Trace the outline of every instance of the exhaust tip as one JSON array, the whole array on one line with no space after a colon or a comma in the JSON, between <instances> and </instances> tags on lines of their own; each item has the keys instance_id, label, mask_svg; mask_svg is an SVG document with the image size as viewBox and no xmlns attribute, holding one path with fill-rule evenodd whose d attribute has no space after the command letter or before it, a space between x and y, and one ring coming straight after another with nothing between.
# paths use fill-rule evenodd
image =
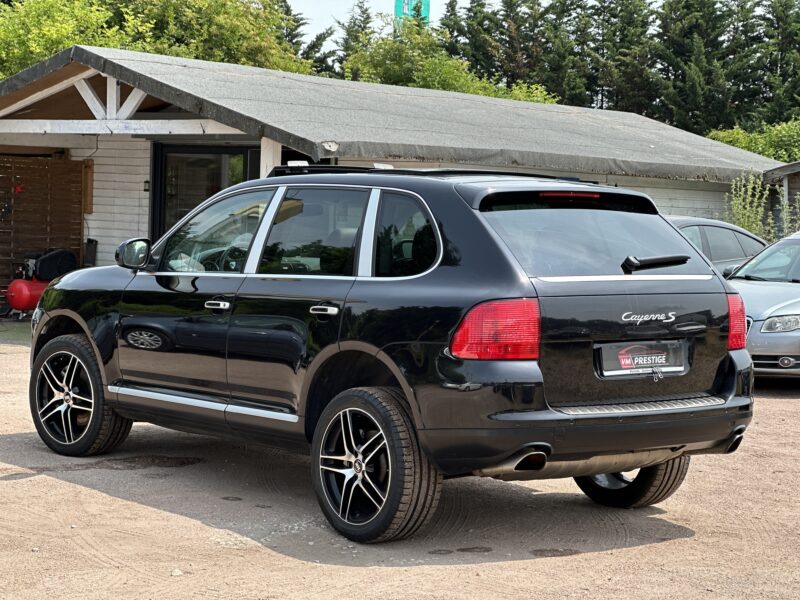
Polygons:
<instances>
[{"instance_id":1,"label":"exhaust tip","mask_svg":"<svg viewBox=\"0 0 800 600\"><path fill-rule=\"evenodd\" d=\"M728 454L734 453L740 446L743 440L743 434L739 434L734 436L732 440L726 449L725 453Z\"/></svg>"},{"instance_id":2,"label":"exhaust tip","mask_svg":"<svg viewBox=\"0 0 800 600\"><path fill-rule=\"evenodd\" d=\"M514 468L515 471L534 471L541 470L547 464L547 455L543 452L535 451L523 456L516 464Z\"/></svg>"}]
</instances>

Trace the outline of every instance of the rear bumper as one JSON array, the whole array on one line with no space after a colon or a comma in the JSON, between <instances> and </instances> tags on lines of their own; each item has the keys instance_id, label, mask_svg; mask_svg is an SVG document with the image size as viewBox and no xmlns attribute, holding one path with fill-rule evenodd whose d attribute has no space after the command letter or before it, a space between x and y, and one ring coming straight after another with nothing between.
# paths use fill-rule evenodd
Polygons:
<instances>
[{"instance_id":1,"label":"rear bumper","mask_svg":"<svg viewBox=\"0 0 800 600\"><path fill-rule=\"evenodd\" d=\"M722 403L708 406L673 408L598 414L566 414L548 406L519 410L513 409L489 415L485 427L459 428L423 428L418 431L421 443L431 459L444 474L452 476L468 474L493 467L528 449L543 450L547 455L547 463L566 463L635 453L676 456L685 454L724 453L736 436L742 434L753 418L752 386L753 368L747 351L730 352L729 369L724 384L717 394ZM569 476L569 469L562 470L554 469L552 477ZM504 394L503 386L495 386L496 393Z\"/></svg>"},{"instance_id":2,"label":"rear bumper","mask_svg":"<svg viewBox=\"0 0 800 600\"><path fill-rule=\"evenodd\" d=\"M695 454L723 452L732 438L750 423L753 413L752 398L739 396L729 399L723 406L685 411L672 411L601 417L567 416L552 410L530 412L525 420L518 420L514 428L486 429L447 429L419 431L421 442L436 465L447 475L465 474L497 464L527 447L547 448L548 462L585 460L597 456L666 449Z\"/></svg>"}]
</instances>

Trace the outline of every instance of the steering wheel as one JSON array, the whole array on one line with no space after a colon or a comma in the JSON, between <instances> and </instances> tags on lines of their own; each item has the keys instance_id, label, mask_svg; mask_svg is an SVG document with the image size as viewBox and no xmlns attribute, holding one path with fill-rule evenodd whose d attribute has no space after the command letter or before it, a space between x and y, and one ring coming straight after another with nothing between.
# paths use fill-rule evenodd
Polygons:
<instances>
[{"instance_id":1,"label":"steering wheel","mask_svg":"<svg viewBox=\"0 0 800 600\"><path fill-rule=\"evenodd\" d=\"M243 262L246 258L247 254L247 250L234 245L227 248L222 254L218 262L218 271L235 272L241 271L243 267Z\"/></svg>"}]
</instances>

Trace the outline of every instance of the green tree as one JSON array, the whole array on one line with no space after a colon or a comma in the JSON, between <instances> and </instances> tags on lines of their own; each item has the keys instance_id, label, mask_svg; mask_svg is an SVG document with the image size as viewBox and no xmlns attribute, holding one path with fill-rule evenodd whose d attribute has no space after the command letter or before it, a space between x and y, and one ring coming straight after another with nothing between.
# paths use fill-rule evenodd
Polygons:
<instances>
[{"instance_id":1,"label":"green tree","mask_svg":"<svg viewBox=\"0 0 800 600\"><path fill-rule=\"evenodd\" d=\"M500 29L498 39L501 75L507 86L512 87L519 82L525 82L533 79L533 74L538 70L541 60L543 44L543 9L539 0L502 0L499 11Z\"/></svg>"},{"instance_id":2,"label":"green tree","mask_svg":"<svg viewBox=\"0 0 800 600\"><path fill-rule=\"evenodd\" d=\"M335 21L342 32L342 36L337 43L338 49L337 56L334 62L337 73L344 77L345 71L345 66L353 56L370 46L375 34L374 19L366 0L357 0L351 10L347 21ZM354 80L360 80L360 74L356 65L351 65L348 78Z\"/></svg>"},{"instance_id":3,"label":"green tree","mask_svg":"<svg viewBox=\"0 0 800 600\"><path fill-rule=\"evenodd\" d=\"M103 2L92 0L28 0L0 6L0 79L7 77L74 44L81 44L118 47L128 43L128 36L116 26L108 26L113 15ZM130 17L126 17L125 25L131 27Z\"/></svg>"},{"instance_id":4,"label":"green tree","mask_svg":"<svg viewBox=\"0 0 800 600\"><path fill-rule=\"evenodd\" d=\"M659 116L665 121L683 129L703 134L710 129L732 125L734 120L730 109L731 91L725 76L723 65L725 51L724 36L729 19L728 12L715 0L664 0L658 12L658 69L664 82Z\"/></svg>"},{"instance_id":5,"label":"green tree","mask_svg":"<svg viewBox=\"0 0 800 600\"><path fill-rule=\"evenodd\" d=\"M493 79L500 73L498 39L500 27L500 22L496 13L488 8L486 0L471 0L464 13L464 43L461 50L462 55L469 63L472 71L480 77Z\"/></svg>"},{"instance_id":6,"label":"green tree","mask_svg":"<svg viewBox=\"0 0 800 600\"><path fill-rule=\"evenodd\" d=\"M282 35L283 39L292 49L295 55L304 62L310 63L312 71L317 74L330 76L335 75L333 61L336 56L336 51L332 49L324 49L326 42L333 36L334 28L330 27L315 35L308 43L304 44L304 28L308 25L308 21L300 12L294 12L288 0L279 0L278 4L283 16L283 28Z\"/></svg>"},{"instance_id":7,"label":"green tree","mask_svg":"<svg viewBox=\"0 0 800 600\"><path fill-rule=\"evenodd\" d=\"M146 48L151 52L238 64L245 64L288 71L309 72L309 65L295 55L291 46L284 38L285 17L275 2L253 2L246 0L120 0L113 4L116 17L112 24L126 31L131 43ZM132 15L147 26L136 30L130 30L125 23Z\"/></svg>"},{"instance_id":8,"label":"green tree","mask_svg":"<svg viewBox=\"0 0 800 600\"><path fill-rule=\"evenodd\" d=\"M765 49L763 22L759 15L764 9L762 0L728 0L730 11L730 20L726 36L724 64L726 81L730 87L731 99L730 110L736 123L751 126L758 122L756 115L763 100Z\"/></svg>"},{"instance_id":9,"label":"green tree","mask_svg":"<svg viewBox=\"0 0 800 600\"><path fill-rule=\"evenodd\" d=\"M353 69L358 71L362 81L451 91L535 102L554 103L558 98L550 94L540 85L525 83L518 83L509 88L497 85L493 81L479 77L470 70L470 66L465 60L450 56L442 46L442 32L427 27L417 19L405 19L383 35L377 36L373 43L353 55L345 65L345 72L349 76Z\"/></svg>"},{"instance_id":10,"label":"green tree","mask_svg":"<svg viewBox=\"0 0 800 600\"><path fill-rule=\"evenodd\" d=\"M754 131L749 132L738 126L730 129L712 131L708 134L709 138L784 162L800 161L800 117L788 122L762 126Z\"/></svg>"},{"instance_id":11,"label":"green tree","mask_svg":"<svg viewBox=\"0 0 800 600\"><path fill-rule=\"evenodd\" d=\"M648 34L654 19L654 11L647 0L621 0L613 3L598 2L595 7L595 31L597 84L594 94L597 107L650 115L660 93L660 85L655 70L655 43Z\"/></svg>"},{"instance_id":12,"label":"green tree","mask_svg":"<svg viewBox=\"0 0 800 600\"><path fill-rule=\"evenodd\" d=\"M546 40L537 79L549 90L561 97L565 104L577 106L589 106L592 102L592 90L595 74L593 70L592 29L592 19L589 13L588 0L552 0L546 11L544 29Z\"/></svg>"},{"instance_id":13,"label":"green tree","mask_svg":"<svg viewBox=\"0 0 800 600\"><path fill-rule=\"evenodd\" d=\"M463 46L465 42L465 30L462 16L458 7L458 0L448 0L443 16L440 21L440 29L443 33L443 46L449 55L455 57L464 58L462 51Z\"/></svg>"},{"instance_id":14,"label":"green tree","mask_svg":"<svg viewBox=\"0 0 800 600\"><path fill-rule=\"evenodd\" d=\"M760 115L767 123L775 123L788 120L800 116L800 4L795 0L768 0L764 8L765 68L764 66L766 92Z\"/></svg>"}]
</instances>

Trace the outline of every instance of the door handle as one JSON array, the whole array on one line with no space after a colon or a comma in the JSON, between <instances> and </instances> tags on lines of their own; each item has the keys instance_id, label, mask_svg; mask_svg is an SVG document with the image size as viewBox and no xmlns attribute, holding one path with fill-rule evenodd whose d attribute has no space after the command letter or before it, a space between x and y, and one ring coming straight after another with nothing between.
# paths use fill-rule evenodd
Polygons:
<instances>
[{"instance_id":1,"label":"door handle","mask_svg":"<svg viewBox=\"0 0 800 600\"><path fill-rule=\"evenodd\" d=\"M339 308L335 306L321 305L313 306L309 309L310 314L317 315L334 316L339 314Z\"/></svg>"},{"instance_id":2,"label":"door handle","mask_svg":"<svg viewBox=\"0 0 800 600\"><path fill-rule=\"evenodd\" d=\"M222 301L210 300L206 301L204 305L206 309L215 310L221 310L225 311L230 309L231 305L228 301Z\"/></svg>"}]
</instances>

